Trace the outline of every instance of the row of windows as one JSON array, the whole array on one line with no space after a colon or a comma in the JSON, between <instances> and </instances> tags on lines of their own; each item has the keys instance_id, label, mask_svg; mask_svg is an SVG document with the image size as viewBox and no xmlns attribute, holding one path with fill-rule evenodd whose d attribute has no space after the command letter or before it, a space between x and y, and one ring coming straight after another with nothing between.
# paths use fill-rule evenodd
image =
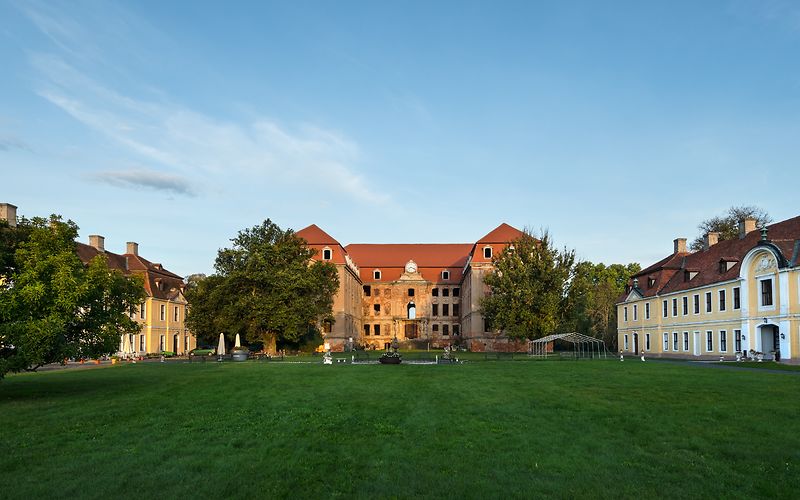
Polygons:
<instances>
[{"instance_id":1,"label":"row of windows","mask_svg":"<svg viewBox=\"0 0 800 500\"><path fill-rule=\"evenodd\" d=\"M139 315L140 319L146 320L147 314L146 307L146 303L140 304ZM173 311L173 321L180 321L180 311L179 306L174 306ZM165 322L166 318L166 305L162 304L160 307L160 320ZM135 310L131 314L131 319L134 319L135 315Z\"/></svg>"},{"instance_id":2,"label":"row of windows","mask_svg":"<svg viewBox=\"0 0 800 500\"><path fill-rule=\"evenodd\" d=\"M679 316L679 309L683 316L689 315L689 296L684 296L680 298L680 310L679 307L679 298L671 298L671 308L669 299L662 300L662 316L667 318L671 309L672 317ZM771 280L762 280L762 305L772 305L772 287ZM727 289L718 290L718 311L722 312L726 311L728 306L727 299ZM741 300L740 287L733 287L733 309L737 310L741 308ZM700 295L695 293L692 297L692 310L693 314L700 314ZM713 296L711 291L705 293L705 313L711 313L713 308L712 301ZM632 306L633 321L638 321L638 304ZM648 301L645 305L645 319L650 319L650 304ZM628 306L624 306L623 311L623 319L626 323L629 319L628 312ZM768 293L764 292L767 288Z\"/></svg>"},{"instance_id":3,"label":"row of windows","mask_svg":"<svg viewBox=\"0 0 800 500\"><path fill-rule=\"evenodd\" d=\"M450 332L450 327L452 326L452 335L460 335L459 325L455 324L456 325L441 324L441 332L442 336L449 336ZM440 328L440 324L432 324L432 331L435 333L439 332Z\"/></svg>"},{"instance_id":4,"label":"row of windows","mask_svg":"<svg viewBox=\"0 0 800 500\"><path fill-rule=\"evenodd\" d=\"M460 287L454 287L452 288L441 288L441 293L442 297L449 297L452 290L452 297L459 297L460 293ZM371 285L364 285L363 288L365 296L380 296L380 289L378 288L373 289ZM407 296L411 297L415 296L415 288L407 288ZM438 297L440 292L440 288L433 288L431 292L433 297ZM391 288L386 288L384 292L384 296L391 297Z\"/></svg>"},{"instance_id":5,"label":"row of windows","mask_svg":"<svg viewBox=\"0 0 800 500\"><path fill-rule=\"evenodd\" d=\"M138 337L138 347L137 352L146 352L146 335L140 334ZM166 335L160 335L159 340L159 352L167 351L166 339ZM188 352L190 349L190 336L186 335L184 338L184 352ZM137 335L129 334L129 342L132 347L136 347L136 339ZM176 348L175 336L173 339L173 344L171 348ZM120 352L125 348L120 345Z\"/></svg>"},{"instance_id":6,"label":"row of windows","mask_svg":"<svg viewBox=\"0 0 800 500\"><path fill-rule=\"evenodd\" d=\"M689 352L689 332L685 331L680 337L678 332L663 332L663 352ZM719 330L717 340L718 352L728 352L728 337L727 330ZM710 353L715 352L714 347L714 331L707 330L705 340L705 352ZM742 350L742 339L741 330L735 329L734 331L734 352L738 352ZM644 334L645 339L644 350L651 351L651 336L649 332ZM629 337L626 333L624 336L624 350L630 349L629 341Z\"/></svg>"},{"instance_id":7,"label":"row of windows","mask_svg":"<svg viewBox=\"0 0 800 500\"><path fill-rule=\"evenodd\" d=\"M452 325L448 324L432 324L431 326L432 332L437 333L441 331L441 336L449 336L452 330L453 335L460 335L460 326L457 324ZM382 324L364 324L364 336L380 336L382 331ZM388 335L389 329L389 325L383 325L383 330Z\"/></svg>"},{"instance_id":8,"label":"row of windows","mask_svg":"<svg viewBox=\"0 0 800 500\"><path fill-rule=\"evenodd\" d=\"M373 270L373 279L377 281L380 281L382 277L382 273L381 270ZM441 279L444 280L449 280L450 278L450 271L444 269L441 273Z\"/></svg>"},{"instance_id":9,"label":"row of windows","mask_svg":"<svg viewBox=\"0 0 800 500\"><path fill-rule=\"evenodd\" d=\"M441 308L442 316L450 316L450 304L441 304ZM460 304L452 304L452 316L459 316L460 312ZM432 304L432 316L439 316L439 304Z\"/></svg>"}]
</instances>

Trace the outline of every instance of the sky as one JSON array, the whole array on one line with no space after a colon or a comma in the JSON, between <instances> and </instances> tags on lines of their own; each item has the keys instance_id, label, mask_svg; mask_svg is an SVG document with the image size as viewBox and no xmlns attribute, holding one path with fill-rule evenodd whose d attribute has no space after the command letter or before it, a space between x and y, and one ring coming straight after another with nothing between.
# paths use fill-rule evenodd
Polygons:
<instances>
[{"instance_id":1,"label":"sky","mask_svg":"<svg viewBox=\"0 0 800 500\"><path fill-rule=\"evenodd\" d=\"M228 245L237 232L269 218L280 226L297 230L314 223L343 243L473 242L503 222L536 232L548 230L558 245L577 250L578 258L595 262L649 264L671 253L673 238L697 236L697 223L734 205L759 205L777 221L796 216L796 180L800 156L800 1L758 0L641 2L551 1L256 2L98 1L33 2L0 0L0 201L17 205L19 216L59 214L78 223L82 242L91 234L105 235L107 250L123 254L126 241L138 241L141 255L179 274L212 273L217 250Z\"/></svg>"}]
</instances>

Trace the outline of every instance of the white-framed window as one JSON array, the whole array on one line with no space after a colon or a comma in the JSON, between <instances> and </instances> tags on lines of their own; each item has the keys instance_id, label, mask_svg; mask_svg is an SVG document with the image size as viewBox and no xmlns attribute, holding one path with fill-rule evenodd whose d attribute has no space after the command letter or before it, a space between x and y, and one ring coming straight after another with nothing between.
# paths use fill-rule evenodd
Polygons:
<instances>
[{"instance_id":1,"label":"white-framed window","mask_svg":"<svg viewBox=\"0 0 800 500\"><path fill-rule=\"evenodd\" d=\"M774 280L770 278L759 279L759 307L766 309L774 309Z\"/></svg>"},{"instance_id":2,"label":"white-framed window","mask_svg":"<svg viewBox=\"0 0 800 500\"><path fill-rule=\"evenodd\" d=\"M159 342L159 352L162 352L166 350L165 347L165 335L160 335Z\"/></svg>"},{"instance_id":3,"label":"white-framed window","mask_svg":"<svg viewBox=\"0 0 800 500\"><path fill-rule=\"evenodd\" d=\"M688 315L688 297L683 295L682 300L682 313L684 316Z\"/></svg>"},{"instance_id":4,"label":"white-framed window","mask_svg":"<svg viewBox=\"0 0 800 500\"><path fill-rule=\"evenodd\" d=\"M141 352L145 352L146 348L146 343L145 345L146 338L144 334L140 334L142 335L139 335L139 351Z\"/></svg>"},{"instance_id":5,"label":"white-framed window","mask_svg":"<svg viewBox=\"0 0 800 500\"><path fill-rule=\"evenodd\" d=\"M733 290L733 310L737 310L741 308L741 296L740 287L734 287Z\"/></svg>"},{"instance_id":6,"label":"white-framed window","mask_svg":"<svg viewBox=\"0 0 800 500\"><path fill-rule=\"evenodd\" d=\"M638 305L634 304L633 307L633 320L636 321L638 320Z\"/></svg>"},{"instance_id":7,"label":"white-framed window","mask_svg":"<svg viewBox=\"0 0 800 500\"><path fill-rule=\"evenodd\" d=\"M163 321L165 320L166 316L166 305L162 304L161 306L160 304L160 320Z\"/></svg>"},{"instance_id":8,"label":"white-framed window","mask_svg":"<svg viewBox=\"0 0 800 500\"><path fill-rule=\"evenodd\" d=\"M446 270L441 272L441 278L444 280L449 280L450 278L450 272Z\"/></svg>"},{"instance_id":9,"label":"white-framed window","mask_svg":"<svg viewBox=\"0 0 800 500\"><path fill-rule=\"evenodd\" d=\"M146 318L146 304L144 301L140 306L140 319L145 320Z\"/></svg>"},{"instance_id":10,"label":"white-framed window","mask_svg":"<svg viewBox=\"0 0 800 500\"><path fill-rule=\"evenodd\" d=\"M491 259L492 257L492 248L491 246L487 246L483 248L483 254L485 259Z\"/></svg>"},{"instance_id":11,"label":"white-framed window","mask_svg":"<svg viewBox=\"0 0 800 500\"><path fill-rule=\"evenodd\" d=\"M623 321L626 322L628 321L628 308L629 307L625 306L623 308Z\"/></svg>"},{"instance_id":12,"label":"white-framed window","mask_svg":"<svg viewBox=\"0 0 800 500\"><path fill-rule=\"evenodd\" d=\"M646 351L650 351L651 347L651 342L650 335L651 334L647 333L645 335L645 349Z\"/></svg>"},{"instance_id":13,"label":"white-framed window","mask_svg":"<svg viewBox=\"0 0 800 500\"><path fill-rule=\"evenodd\" d=\"M178 306L174 306L174 310L173 319L176 323L177 322L179 321L179 308Z\"/></svg>"},{"instance_id":14,"label":"white-framed window","mask_svg":"<svg viewBox=\"0 0 800 500\"><path fill-rule=\"evenodd\" d=\"M668 302L665 298L662 303L663 309L663 316L664 318L668 317Z\"/></svg>"},{"instance_id":15,"label":"white-framed window","mask_svg":"<svg viewBox=\"0 0 800 500\"><path fill-rule=\"evenodd\" d=\"M322 256L323 260L331 260L332 258L332 251L331 249L326 247L326 248L323 249Z\"/></svg>"},{"instance_id":16,"label":"white-framed window","mask_svg":"<svg viewBox=\"0 0 800 500\"><path fill-rule=\"evenodd\" d=\"M693 297L693 313L695 314L699 314L700 312L700 305L699 294L694 294Z\"/></svg>"},{"instance_id":17,"label":"white-framed window","mask_svg":"<svg viewBox=\"0 0 800 500\"><path fill-rule=\"evenodd\" d=\"M624 337L624 350L629 350L629 341L628 334L625 334Z\"/></svg>"},{"instance_id":18,"label":"white-framed window","mask_svg":"<svg viewBox=\"0 0 800 500\"><path fill-rule=\"evenodd\" d=\"M373 278L376 280L380 280L381 278L381 271L379 270L374 270L373 273Z\"/></svg>"},{"instance_id":19,"label":"white-framed window","mask_svg":"<svg viewBox=\"0 0 800 500\"><path fill-rule=\"evenodd\" d=\"M719 297L719 311L725 311L727 306L726 301L726 289L722 289L718 291Z\"/></svg>"},{"instance_id":20,"label":"white-framed window","mask_svg":"<svg viewBox=\"0 0 800 500\"><path fill-rule=\"evenodd\" d=\"M742 350L742 345L741 330L735 328L734 332L735 348L735 352L741 352Z\"/></svg>"},{"instance_id":21,"label":"white-framed window","mask_svg":"<svg viewBox=\"0 0 800 500\"><path fill-rule=\"evenodd\" d=\"M721 330L720 333L719 344L719 348L720 352L727 352L727 333L725 330Z\"/></svg>"},{"instance_id":22,"label":"white-framed window","mask_svg":"<svg viewBox=\"0 0 800 500\"><path fill-rule=\"evenodd\" d=\"M711 314L712 310L712 292L706 292L705 294L705 298L706 312Z\"/></svg>"},{"instance_id":23,"label":"white-framed window","mask_svg":"<svg viewBox=\"0 0 800 500\"><path fill-rule=\"evenodd\" d=\"M673 351L677 351L676 352L679 350L679 345L678 332L673 332Z\"/></svg>"},{"instance_id":24,"label":"white-framed window","mask_svg":"<svg viewBox=\"0 0 800 500\"><path fill-rule=\"evenodd\" d=\"M683 332L683 351L688 351L689 349L689 332Z\"/></svg>"},{"instance_id":25,"label":"white-framed window","mask_svg":"<svg viewBox=\"0 0 800 500\"><path fill-rule=\"evenodd\" d=\"M706 351L709 352L713 352L713 332L711 331L707 331L706 334L706 344L707 342Z\"/></svg>"},{"instance_id":26,"label":"white-framed window","mask_svg":"<svg viewBox=\"0 0 800 500\"><path fill-rule=\"evenodd\" d=\"M645 319L649 320L650 318L650 304L651 303L647 302L645 304Z\"/></svg>"},{"instance_id":27,"label":"white-framed window","mask_svg":"<svg viewBox=\"0 0 800 500\"><path fill-rule=\"evenodd\" d=\"M190 338L188 335L184 337L184 353L185 353L189 352L190 348Z\"/></svg>"},{"instance_id":28,"label":"white-framed window","mask_svg":"<svg viewBox=\"0 0 800 500\"><path fill-rule=\"evenodd\" d=\"M677 298L673 298L672 301L672 316L674 317L678 315L678 303Z\"/></svg>"},{"instance_id":29,"label":"white-framed window","mask_svg":"<svg viewBox=\"0 0 800 500\"><path fill-rule=\"evenodd\" d=\"M665 332L663 335L663 351L665 352L669 351L669 333Z\"/></svg>"}]
</instances>

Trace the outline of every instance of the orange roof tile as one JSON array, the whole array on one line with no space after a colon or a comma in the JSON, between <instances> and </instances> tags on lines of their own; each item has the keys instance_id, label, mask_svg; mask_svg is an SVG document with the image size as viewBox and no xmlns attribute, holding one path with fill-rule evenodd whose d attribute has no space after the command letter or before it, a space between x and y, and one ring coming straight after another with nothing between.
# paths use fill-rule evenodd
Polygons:
<instances>
[{"instance_id":1,"label":"orange roof tile","mask_svg":"<svg viewBox=\"0 0 800 500\"><path fill-rule=\"evenodd\" d=\"M496 228L477 241L477 244L490 243L507 243L511 241L519 239L523 234L523 232L513 227L506 223L502 223Z\"/></svg>"},{"instance_id":2,"label":"orange roof tile","mask_svg":"<svg viewBox=\"0 0 800 500\"><path fill-rule=\"evenodd\" d=\"M316 245L339 245L339 242L316 225L316 224L312 224L296 232L297 236L306 240L309 244Z\"/></svg>"},{"instance_id":3,"label":"orange roof tile","mask_svg":"<svg viewBox=\"0 0 800 500\"><path fill-rule=\"evenodd\" d=\"M404 267L409 260L414 260L418 267L462 268L466 262L473 245L469 244L349 244L345 249L358 266L363 269L369 269L385 267Z\"/></svg>"}]
</instances>

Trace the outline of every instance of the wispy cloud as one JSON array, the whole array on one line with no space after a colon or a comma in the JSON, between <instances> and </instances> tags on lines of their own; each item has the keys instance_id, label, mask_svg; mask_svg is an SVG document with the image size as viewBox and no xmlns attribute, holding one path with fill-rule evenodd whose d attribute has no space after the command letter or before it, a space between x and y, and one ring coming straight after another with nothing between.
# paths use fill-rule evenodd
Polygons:
<instances>
[{"instance_id":1,"label":"wispy cloud","mask_svg":"<svg viewBox=\"0 0 800 500\"><path fill-rule=\"evenodd\" d=\"M33 151L29 145L23 141L15 137L6 137L0 136L0 151L6 151L19 150L31 152Z\"/></svg>"},{"instance_id":2,"label":"wispy cloud","mask_svg":"<svg viewBox=\"0 0 800 500\"><path fill-rule=\"evenodd\" d=\"M147 189L170 192L180 195L194 196L195 192L189 180L177 175L168 174L156 171L144 169L131 169L127 170L117 170L97 172L89 175L89 179L121 188Z\"/></svg>"}]
</instances>

